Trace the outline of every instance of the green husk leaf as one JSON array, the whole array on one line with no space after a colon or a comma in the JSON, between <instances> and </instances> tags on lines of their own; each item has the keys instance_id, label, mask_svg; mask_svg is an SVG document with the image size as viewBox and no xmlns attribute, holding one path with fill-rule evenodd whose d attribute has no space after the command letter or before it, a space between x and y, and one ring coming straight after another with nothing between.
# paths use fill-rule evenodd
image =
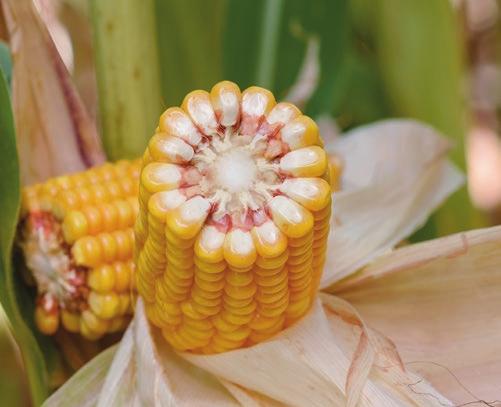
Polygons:
<instances>
[{"instance_id":1,"label":"green husk leaf","mask_svg":"<svg viewBox=\"0 0 501 407\"><path fill-rule=\"evenodd\" d=\"M320 40L320 51L319 55L320 75L317 87L306 109L307 113L314 116L324 113L330 113L338 108L343 94L343 74L349 36L348 0L316 0L308 4L309 12L307 26Z\"/></svg>"},{"instance_id":2,"label":"green husk leaf","mask_svg":"<svg viewBox=\"0 0 501 407\"><path fill-rule=\"evenodd\" d=\"M195 89L204 89L209 90L216 82L226 78L222 78L221 63L222 48L220 39L226 4L226 0L192 0L188 1L170 0L156 0L156 16L163 97L164 107L179 105L186 94ZM243 8L253 2L241 2Z\"/></svg>"},{"instance_id":3,"label":"green husk leaf","mask_svg":"<svg viewBox=\"0 0 501 407\"><path fill-rule=\"evenodd\" d=\"M252 85L264 86L274 92L277 99L281 99L296 79L305 55L307 45L310 35L305 28L304 14L308 12L308 7L304 2L297 0L280 1L268 0L262 0L251 2L243 2L236 0L229 0L223 33L223 71L227 79L232 80L239 84L242 89Z\"/></svg>"},{"instance_id":4,"label":"green husk leaf","mask_svg":"<svg viewBox=\"0 0 501 407\"><path fill-rule=\"evenodd\" d=\"M346 57L340 75L338 82L339 87L336 91L339 96L336 101L333 111L336 121L341 128L350 128L357 125L373 122L383 118L391 116L389 109L385 100L385 95L378 71L373 60L370 56L352 49Z\"/></svg>"},{"instance_id":5,"label":"green husk leaf","mask_svg":"<svg viewBox=\"0 0 501 407\"><path fill-rule=\"evenodd\" d=\"M33 404L40 405L47 395L48 376L47 371L47 365L44 359L42 350L24 316L22 307L29 308L31 304L22 298L21 285L18 279L18 275L14 273L12 254L20 205L20 173L13 117L8 85L2 69L0 75L0 171L0 222L1 226L0 231L0 296L3 307L8 317L15 338L20 348L28 378Z\"/></svg>"},{"instance_id":6,"label":"green husk leaf","mask_svg":"<svg viewBox=\"0 0 501 407\"><path fill-rule=\"evenodd\" d=\"M464 96L463 53L457 19L449 0L416 0L405 2L394 0L385 0L378 3L376 17L376 45L379 64L386 92L393 112L399 116L416 118L431 124L455 141L455 148L451 154L453 159L461 168L465 168L464 139L467 127L465 118L467 117ZM484 222L478 211L473 208L465 187L450 199L434 218L438 234L442 235L483 226Z\"/></svg>"},{"instance_id":7,"label":"green husk leaf","mask_svg":"<svg viewBox=\"0 0 501 407\"><path fill-rule=\"evenodd\" d=\"M139 1L135 0L91 0L91 13L94 31L94 44L96 60L96 70L98 82L102 133L102 139L109 159L134 158L142 154L149 139L155 130L161 106L160 77L157 50L154 0Z\"/></svg>"},{"instance_id":8,"label":"green husk leaf","mask_svg":"<svg viewBox=\"0 0 501 407\"><path fill-rule=\"evenodd\" d=\"M12 63L9 46L4 42L0 40L0 68L3 72L7 83L10 89L11 84L12 74Z\"/></svg>"},{"instance_id":9,"label":"green husk leaf","mask_svg":"<svg viewBox=\"0 0 501 407\"><path fill-rule=\"evenodd\" d=\"M315 0L308 2L293 0L284 1L264 0L249 2L230 0L223 35L224 52L223 59L223 70L227 78L235 81L243 88L252 85L264 86L273 91L278 99L282 99L297 79L306 53L308 43L313 40L319 44L319 62L320 74L312 98L306 109L308 114L315 115L332 111L333 107L339 105L343 90L340 86L341 75L348 37L348 2L344 0Z\"/></svg>"},{"instance_id":10,"label":"green husk leaf","mask_svg":"<svg viewBox=\"0 0 501 407\"><path fill-rule=\"evenodd\" d=\"M252 85L263 85L257 81L258 63L258 56L263 54L260 48L264 42L262 38L265 34L263 27L263 17L266 5L270 0L258 0L251 2L243 2L236 0L229 0L228 3L222 38L223 42L223 70L225 77L229 80L235 81L243 89Z\"/></svg>"}]
</instances>

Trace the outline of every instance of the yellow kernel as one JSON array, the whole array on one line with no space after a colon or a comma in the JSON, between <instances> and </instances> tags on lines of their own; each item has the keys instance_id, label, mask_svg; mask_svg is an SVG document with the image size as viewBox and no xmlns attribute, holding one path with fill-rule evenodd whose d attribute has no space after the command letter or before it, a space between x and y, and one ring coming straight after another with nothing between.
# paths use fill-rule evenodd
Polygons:
<instances>
[{"instance_id":1,"label":"yellow kernel","mask_svg":"<svg viewBox=\"0 0 501 407\"><path fill-rule=\"evenodd\" d=\"M118 250L116 241L113 235L109 233L103 233L96 236L101 246L102 250L102 261L108 263L116 259Z\"/></svg>"},{"instance_id":2,"label":"yellow kernel","mask_svg":"<svg viewBox=\"0 0 501 407\"><path fill-rule=\"evenodd\" d=\"M113 236L117 245L117 254L116 258L119 260L125 260L130 259L132 255L133 245L133 241L134 237L132 229L128 229L124 231L117 231L113 233Z\"/></svg>"},{"instance_id":3,"label":"yellow kernel","mask_svg":"<svg viewBox=\"0 0 501 407\"><path fill-rule=\"evenodd\" d=\"M118 294L119 302L119 308L118 315L124 315L130 312L132 308L131 303L132 298L130 293L125 293L123 294Z\"/></svg>"},{"instance_id":4,"label":"yellow kernel","mask_svg":"<svg viewBox=\"0 0 501 407\"><path fill-rule=\"evenodd\" d=\"M250 323L249 326L252 330L263 331L272 328L281 323L283 324L284 318L283 316L277 317L265 317L261 315L257 315Z\"/></svg>"},{"instance_id":5,"label":"yellow kernel","mask_svg":"<svg viewBox=\"0 0 501 407\"><path fill-rule=\"evenodd\" d=\"M293 319L298 317L304 314L309 307L310 305L311 300L309 296L308 296L296 302L290 302L290 303L286 311L286 318L291 319Z\"/></svg>"},{"instance_id":6,"label":"yellow kernel","mask_svg":"<svg viewBox=\"0 0 501 407\"><path fill-rule=\"evenodd\" d=\"M217 131L218 123L210 99L209 93L202 90L195 90L186 95L183 101L181 108L186 111L191 118L194 124L206 135L212 135Z\"/></svg>"},{"instance_id":7,"label":"yellow kernel","mask_svg":"<svg viewBox=\"0 0 501 407\"><path fill-rule=\"evenodd\" d=\"M73 257L77 265L81 265L91 267L95 267L99 265L102 261L103 256L102 249L98 239L94 237L87 236L81 238L75 242L71 249Z\"/></svg>"},{"instance_id":8,"label":"yellow kernel","mask_svg":"<svg viewBox=\"0 0 501 407\"><path fill-rule=\"evenodd\" d=\"M111 320L108 327L108 333L113 333L123 331L127 326L130 321L130 317L124 316L120 317L118 317Z\"/></svg>"},{"instance_id":9,"label":"yellow kernel","mask_svg":"<svg viewBox=\"0 0 501 407\"><path fill-rule=\"evenodd\" d=\"M178 164L183 164L188 162L193 158L194 152L192 147L181 139L164 133L156 133L149 142L148 148L151 156L155 161L164 162L168 162Z\"/></svg>"},{"instance_id":10,"label":"yellow kernel","mask_svg":"<svg viewBox=\"0 0 501 407\"><path fill-rule=\"evenodd\" d=\"M131 277L133 264L125 263L114 263L115 279L115 285L114 287L115 291L120 292L128 291L130 287L131 281Z\"/></svg>"},{"instance_id":11,"label":"yellow kernel","mask_svg":"<svg viewBox=\"0 0 501 407\"><path fill-rule=\"evenodd\" d=\"M327 168L328 163L326 153L321 147L315 146L311 146L292 151L281 158L280 163L280 168L284 173L292 175L296 177L317 177L323 175Z\"/></svg>"},{"instance_id":12,"label":"yellow kernel","mask_svg":"<svg viewBox=\"0 0 501 407\"><path fill-rule=\"evenodd\" d=\"M135 219L135 214L130 204L127 200L118 200L113 203L114 208L117 212L117 227L122 229L123 228L131 227L134 223Z\"/></svg>"},{"instance_id":13,"label":"yellow kernel","mask_svg":"<svg viewBox=\"0 0 501 407\"><path fill-rule=\"evenodd\" d=\"M195 239L198 233L202 227L208 215L210 207L210 204L208 200L200 196L196 196L183 203L178 207L171 211L167 212L166 217L166 223L170 231L179 239Z\"/></svg>"},{"instance_id":14,"label":"yellow kernel","mask_svg":"<svg viewBox=\"0 0 501 407\"><path fill-rule=\"evenodd\" d=\"M84 214L80 211L70 211L64 219L62 226L65 241L70 244L74 242L78 239L88 234L88 224L87 219Z\"/></svg>"},{"instance_id":15,"label":"yellow kernel","mask_svg":"<svg viewBox=\"0 0 501 407\"><path fill-rule=\"evenodd\" d=\"M225 320L219 315L212 319L214 325L219 332L230 332L235 330L239 328L241 326L237 324L233 324Z\"/></svg>"},{"instance_id":16,"label":"yellow kernel","mask_svg":"<svg viewBox=\"0 0 501 407\"><path fill-rule=\"evenodd\" d=\"M74 313L64 310L62 310L61 315L61 320L63 325L65 329L69 331L69 332L78 333L80 329L80 317L78 313Z\"/></svg>"},{"instance_id":17,"label":"yellow kernel","mask_svg":"<svg viewBox=\"0 0 501 407\"><path fill-rule=\"evenodd\" d=\"M117 294L112 292L101 294L94 291L91 291L88 298L88 302L91 310L97 317L104 319L110 319L118 315L120 310L120 300Z\"/></svg>"},{"instance_id":18,"label":"yellow kernel","mask_svg":"<svg viewBox=\"0 0 501 407\"><path fill-rule=\"evenodd\" d=\"M181 169L178 165L167 163L149 163L143 170L141 176L141 183L149 193L153 193L163 191L172 190L180 186L182 175Z\"/></svg>"},{"instance_id":19,"label":"yellow kernel","mask_svg":"<svg viewBox=\"0 0 501 407\"><path fill-rule=\"evenodd\" d=\"M46 312L42 307L38 306L35 309L35 322L40 332L46 335L53 335L58 330L59 324L59 316L57 312L50 312L52 313Z\"/></svg>"},{"instance_id":20,"label":"yellow kernel","mask_svg":"<svg viewBox=\"0 0 501 407\"><path fill-rule=\"evenodd\" d=\"M230 265L239 268L250 267L256 261L257 255L256 248L255 248L251 233L238 229L234 229L226 235L224 243L224 258Z\"/></svg>"},{"instance_id":21,"label":"yellow kernel","mask_svg":"<svg viewBox=\"0 0 501 407\"><path fill-rule=\"evenodd\" d=\"M269 203L270 210L274 221L284 234L291 238L297 238L302 237L312 231L314 221L311 212L306 209L289 198L280 195L273 198Z\"/></svg>"},{"instance_id":22,"label":"yellow kernel","mask_svg":"<svg viewBox=\"0 0 501 407\"><path fill-rule=\"evenodd\" d=\"M110 200L110 195L106 188L103 185L97 184L93 185L92 184L89 188L93 201L94 205L100 202L106 202Z\"/></svg>"},{"instance_id":23,"label":"yellow kernel","mask_svg":"<svg viewBox=\"0 0 501 407\"><path fill-rule=\"evenodd\" d=\"M228 81L221 81L212 88L210 92L210 99L220 123L222 125L226 127L233 126L236 124L239 118L241 97L241 92L239 88L235 83Z\"/></svg>"},{"instance_id":24,"label":"yellow kernel","mask_svg":"<svg viewBox=\"0 0 501 407\"><path fill-rule=\"evenodd\" d=\"M90 310L86 310L82 312L80 322L80 331L83 336L90 340L96 340L105 334L108 329L109 321L102 319L98 317Z\"/></svg>"},{"instance_id":25,"label":"yellow kernel","mask_svg":"<svg viewBox=\"0 0 501 407\"><path fill-rule=\"evenodd\" d=\"M250 334L251 333L251 329L247 327L243 326L242 326L237 329L232 331L219 331L217 335L222 338L236 342L240 342L245 340Z\"/></svg>"},{"instance_id":26,"label":"yellow kernel","mask_svg":"<svg viewBox=\"0 0 501 407\"><path fill-rule=\"evenodd\" d=\"M300 148L320 144L320 139L318 127L312 119L305 115L301 115L285 125L281 130L280 133L282 141L286 143L292 151Z\"/></svg>"},{"instance_id":27,"label":"yellow kernel","mask_svg":"<svg viewBox=\"0 0 501 407\"><path fill-rule=\"evenodd\" d=\"M331 201L331 189L329 184L324 180L320 178L295 178L285 180L280 189L283 192L308 209L312 211L319 211L327 207ZM314 219L318 219L316 215Z\"/></svg>"},{"instance_id":28,"label":"yellow kernel","mask_svg":"<svg viewBox=\"0 0 501 407\"><path fill-rule=\"evenodd\" d=\"M194 146L199 144L201 140L201 135L187 114L182 108L174 107L166 110L161 116L159 122L159 130L168 134L181 138L189 144Z\"/></svg>"},{"instance_id":29,"label":"yellow kernel","mask_svg":"<svg viewBox=\"0 0 501 407\"><path fill-rule=\"evenodd\" d=\"M117 274L115 269L110 265L103 265L96 268L90 270L87 277L87 283L90 288L95 291L101 293L109 292L116 288L116 278Z\"/></svg>"},{"instance_id":30,"label":"yellow kernel","mask_svg":"<svg viewBox=\"0 0 501 407\"><path fill-rule=\"evenodd\" d=\"M112 231L116 229L118 225L118 221L119 215L118 211L115 205L110 203L105 203L98 206L99 210L101 214L102 222L102 226L101 230L108 231ZM126 225L129 226L131 225Z\"/></svg>"},{"instance_id":31,"label":"yellow kernel","mask_svg":"<svg viewBox=\"0 0 501 407\"><path fill-rule=\"evenodd\" d=\"M88 234L95 235L102 231L103 221L101 214L98 208L94 206L90 206L80 209L86 218L87 222Z\"/></svg>"},{"instance_id":32,"label":"yellow kernel","mask_svg":"<svg viewBox=\"0 0 501 407\"><path fill-rule=\"evenodd\" d=\"M81 200L79 196L75 191L71 190L65 190L67 191L62 191L58 194L57 199L57 203L62 207L64 207L70 209L77 208L82 204Z\"/></svg>"}]
</instances>

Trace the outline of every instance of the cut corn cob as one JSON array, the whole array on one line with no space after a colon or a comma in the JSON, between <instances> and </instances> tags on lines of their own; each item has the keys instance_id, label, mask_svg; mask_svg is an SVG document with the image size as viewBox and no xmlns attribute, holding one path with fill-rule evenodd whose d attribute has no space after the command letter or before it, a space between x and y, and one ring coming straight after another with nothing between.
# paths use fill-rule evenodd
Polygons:
<instances>
[{"instance_id":1,"label":"cut corn cob","mask_svg":"<svg viewBox=\"0 0 501 407\"><path fill-rule=\"evenodd\" d=\"M52 335L62 326L69 332L79 333L88 339L97 339L106 334L124 329L130 317L135 289L133 275L135 267L133 261L134 236L133 227L138 211L138 182L140 167L140 159L132 162L122 161L112 164L108 163L81 173L54 178L45 183L24 188L22 200L22 219L18 241L23 251L27 266L37 287L38 297L35 312L35 321L38 328L43 334Z\"/></svg>"},{"instance_id":2,"label":"cut corn cob","mask_svg":"<svg viewBox=\"0 0 501 407\"><path fill-rule=\"evenodd\" d=\"M136 226L136 285L145 302L147 315L151 322L161 329L166 340L176 349L196 353L218 353L258 343L288 327L307 313L315 296L324 263L331 208L330 170L317 125L290 103L276 103L273 95L266 89L252 86L242 93L236 84L224 81L214 86L210 92L194 91L186 96L181 108L169 108L164 113L144 155L139 194L140 210Z\"/></svg>"}]
</instances>

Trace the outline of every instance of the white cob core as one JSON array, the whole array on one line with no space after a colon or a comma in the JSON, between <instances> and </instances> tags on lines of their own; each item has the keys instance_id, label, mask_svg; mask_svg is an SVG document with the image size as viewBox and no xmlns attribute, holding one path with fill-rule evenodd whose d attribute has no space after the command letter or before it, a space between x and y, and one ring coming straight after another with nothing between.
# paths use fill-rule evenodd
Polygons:
<instances>
[{"instance_id":1,"label":"white cob core","mask_svg":"<svg viewBox=\"0 0 501 407\"><path fill-rule=\"evenodd\" d=\"M72 267L70 255L61 244L61 228L59 223L54 220L50 228L46 228L29 217L25 222L21 241L26 263L28 267L31 271L36 283L39 294L44 294L44 302L43 306L48 311L53 304L53 300L60 305L71 299L76 292L76 288L73 282L77 280L77 275L76 270Z\"/></svg>"},{"instance_id":2,"label":"white cob core","mask_svg":"<svg viewBox=\"0 0 501 407\"><path fill-rule=\"evenodd\" d=\"M241 149L234 149L220 156L216 161L215 168L216 174L215 181L219 187L231 193L237 193L250 189L256 179L257 167L255 162L248 152Z\"/></svg>"},{"instance_id":3,"label":"white cob core","mask_svg":"<svg viewBox=\"0 0 501 407\"><path fill-rule=\"evenodd\" d=\"M232 215L239 214L243 217L248 209L255 210L261 208L273 196L273 192L278 189L279 178L278 174L279 166L265 159L263 155L267 145L266 140L255 137L243 136L228 129L222 139L217 135L213 135L194 155L194 165L203 176L200 182L200 188L204 197L208 198L210 202L217 205L216 219L228 213Z\"/></svg>"}]
</instances>

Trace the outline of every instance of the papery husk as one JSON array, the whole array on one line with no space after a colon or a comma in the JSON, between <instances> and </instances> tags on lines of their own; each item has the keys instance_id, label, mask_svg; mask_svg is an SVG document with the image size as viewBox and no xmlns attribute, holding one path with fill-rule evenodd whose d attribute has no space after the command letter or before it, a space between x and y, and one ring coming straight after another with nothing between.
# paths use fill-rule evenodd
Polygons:
<instances>
[{"instance_id":1,"label":"papery husk","mask_svg":"<svg viewBox=\"0 0 501 407\"><path fill-rule=\"evenodd\" d=\"M88 167L102 163L105 159L95 125L90 119L80 98L72 82L69 74L48 32L35 9L31 0L5 0L1 2L8 28L13 59L13 85L12 94L18 146L21 166L21 180L24 185L43 181L54 176L83 170Z\"/></svg>"},{"instance_id":2,"label":"papery husk","mask_svg":"<svg viewBox=\"0 0 501 407\"><path fill-rule=\"evenodd\" d=\"M421 226L432 212L453 192L463 184L462 174L445 158L451 146L448 140L430 126L411 120L386 120L370 125L361 127L326 145L328 151L340 157L344 162L341 184L341 191L334 194L333 204L332 229L329 239L329 250L331 254L328 258L320 286L324 289L354 272L375 258L387 252Z\"/></svg>"},{"instance_id":3,"label":"papery husk","mask_svg":"<svg viewBox=\"0 0 501 407\"><path fill-rule=\"evenodd\" d=\"M386 338L364 325L353 308L348 303L333 296L323 295L302 321L269 341L247 348L216 355L204 356L174 353L166 344L157 329L150 327L147 322L142 301L138 301L135 316L116 352L100 391L93 394L83 394L85 405L108 406L284 406L427 406L442 406L451 404L425 381L403 366L394 347ZM79 398L82 378L76 375L46 402L45 406L81 405ZM91 372L95 364L96 376L105 369L101 359L91 361L83 370Z\"/></svg>"},{"instance_id":4,"label":"papery husk","mask_svg":"<svg viewBox=\"0 0 501 407\"><path fill-rule=\"evenodd\" d=\"M108 372L110 366L117 351L118 345L115 345L107 349L97 356L89 363L83 367L73 376L71 380L78 383L78 386L73 386L70 392L57 392L47 401L44 404L50 403L61 407L70 406L88 407L95 406L96 397L102 389L103 382Z\"/></svg>"},{"instance_id":5,"label":"papery husk","mask_svg":"<svg viewBox=\"0 0 501 407\"><path fill-rule=\"evenodd\" d=\"M431 382L457 405L499 405L501 398L501 241L501 226L467 232L399 249L379 259L336 287L335 291L357 308L364 319L372 326L385 333L397 345L405 366L417 371Z\"/></svg>"}]
</instances>

